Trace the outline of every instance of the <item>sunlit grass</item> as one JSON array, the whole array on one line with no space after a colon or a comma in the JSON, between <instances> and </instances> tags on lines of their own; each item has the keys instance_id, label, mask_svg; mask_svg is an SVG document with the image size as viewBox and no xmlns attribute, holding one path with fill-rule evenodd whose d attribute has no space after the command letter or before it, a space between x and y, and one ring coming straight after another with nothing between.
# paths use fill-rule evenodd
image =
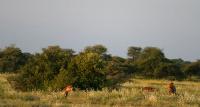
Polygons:
<instances>
[{"instance_id":1,"label":"sunlit grass","mask_svg":"<svg viewBox=\"0 0 200 107\"><path fill-rule=\"evenodd\" d=\"M167 91L166 86L169 81L163 80L152 80L132 79L127 82L121 85L120 90L110 90L106 88L100 91L75 91L71 92L67 98L64 96L63 92L38 91L24 92L17 91L12 88L7 79L10 76L15 74L0 74L0 106L18 106L20 107L35 106L50 107L48 106L75 107L88 107L111 106L120 107L125 106L148 107L156 107L154 106L161 107L159 106L168 107L200 107L200 83L196 82L182 81L184 82L176 81L175 80L175 84L177 88L177 95L169 95ZM160 90L157 92L142 92L141 87L145 86L151 86Z\"/></svg>"}]
</instances>

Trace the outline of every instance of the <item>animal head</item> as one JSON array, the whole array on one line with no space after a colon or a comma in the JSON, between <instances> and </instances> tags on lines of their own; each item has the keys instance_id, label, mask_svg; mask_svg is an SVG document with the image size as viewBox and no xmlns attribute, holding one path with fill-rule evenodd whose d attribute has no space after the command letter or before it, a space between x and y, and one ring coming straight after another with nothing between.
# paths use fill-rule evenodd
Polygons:
<instances>
[{"instance_id":1,"label":"animal head","mask_svg":"<svg viewBox=\"0 0 200 107\"><path fill-rule=\"evenodd\" d=\"M172 88L174 85L173 81L172 83L171 81L168 85L168 88Z\"/></svg>"}]
</instances>

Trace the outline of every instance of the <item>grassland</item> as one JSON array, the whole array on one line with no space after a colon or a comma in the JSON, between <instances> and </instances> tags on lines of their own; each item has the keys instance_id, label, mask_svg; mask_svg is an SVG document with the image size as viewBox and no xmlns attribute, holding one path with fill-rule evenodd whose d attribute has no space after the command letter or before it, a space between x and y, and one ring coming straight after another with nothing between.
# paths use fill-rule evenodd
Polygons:
<instances>
[{"instance_id":1,"label":"grassland","mask_svg":"<svg viewBox=\"0 0 200 107\"><path fill-rule=\"evenodd\" d=\"M200 107L200 83L196 82L182 81L174 81L177 88L177 95L170 95L167 93L166 86L169 81L163 80L150 80L136 79L132 79L125 83L120 85L119 90L109 90L105 88L101 91L75 91L71 92L67 98L65 98L62 91L58 92L43 91L39 91L23 92L14 90L8 80L9 76L13 76L16 74L0 74L0 106L9 107L37 107L52 107L56 106L61 107L100 107L104 106L109 107L109 106L122 107L127 107L131 106L138 107L191 107ZM159 92L142 92L141 87L145 86L151 86L159 89Z\"/></svg>"}]
</instances>

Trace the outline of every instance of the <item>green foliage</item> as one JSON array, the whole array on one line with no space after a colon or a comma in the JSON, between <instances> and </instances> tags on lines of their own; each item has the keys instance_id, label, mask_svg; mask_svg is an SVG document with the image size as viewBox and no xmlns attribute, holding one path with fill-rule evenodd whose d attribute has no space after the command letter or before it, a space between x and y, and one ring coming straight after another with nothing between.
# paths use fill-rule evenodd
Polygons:
<instances>
[{"instance_id":1,"label":"green foliage","mask_svg":"<svg viewBox=\"0 0 200 107\"><path fill-rule=\"evenodd\" d=\"M20 78L19 76L20 82L20 84L24 86L25 90L38 89L43 89L47 88L49 80L51 80L51 79L53 76L52 72L49 65L48 64L48 63L42 60L41 59L39 55L37 55L29 61L24 67L20 69L21 73Z\"/></svg>"},{"instance_id":2,"label":"green foliage","mask_svg":"<svg viewBox=\"0 0 200 107\"><path fill-rule=\"evenodd\" d=\"M134 64L137 66L138 70L138 74L142 75L146 77L155 78L169 78L173 77L179 79L184 77L183 74L183 72L181 70L181 64L182 64L181 60L174 60L172 61L166 58L164 54L159 48L151 47L147 47L143 49L139 56L139 57Z\"/></svg>"},{"instance_id":3,"label":"green foliage","mask_svg":"<svg viewBox=\"0 0 200 107\"><path fill-rule=\"evenodd\" d=\"M104 46L100 45L96 45L94 46L89 46L85 48L84 52L82 52L74 57L67 67L61 69L61 70L57 77L55 78L54 83L54 84L57 84L52 87L56 88L62 88L67 84L73 84L73 86L77 88L86 90L87 89L96 89L94 90L100 89L104 87L106 82L106 76L105 72L106 60L110 60L110 56L106 54L107 49Z\"/></svg>"},{"instance_id":4,"label":"green foliage","mask_svg":"<svg viewBox=\"0 0 200 107\"><path fill-rule=\"evenodd\" d=\"M154 47L147 47L143 49L142 52L139 57L139 60L144 60L153 59L157 61L161 61L160 62L165 60L166 59L163 52L161 52L163 51L158 48Z\"/></svg>"},{"instance_id":5,"label":"green foliage","mask_svg":"<svg viewBox=\"0 0 200 107\"><path fill-rule=\"evenodd\" d=\"M121 82L122 79L126 78L132 74L136 72L134 71L136 71L134 66L130 64L129 65L126 61L126 59L119 57L115 56L111 58L113 59L107 62L106 71L106 76L109 81L107 82L110 82L106 85L113 86L117 84L117 83Z\"/></svg>"},{"instance_id":6,"label":"green foliage","mask_svg":"<svg viewBox=\"0 0 200 107\"><path fill-rule=\"evenodd\" d=\"M34 55L23 68L20 69L21 73L20 77L19 78L20 83L27 89L25 90L36 89L44 89L44 90L52 86L53 87L52 83L53 83L58 80L55 78L60 72L61 70L62 72L61 68L67 68L67 67L71 60L74 52L71 50L62 49L58 46L49 46L48 48L44 48L43 51L43 53ZM57 80L54 80L55 79Z\"/></svg>"},{"instance_id":7,"label":"green foliage","mask_svg":"<svg viewBox=\"0 0 200 107\"><path fill-rule=\"evenodd\" d=\"M40 89L44 90L49 89L57 90L62 89L68 84L73 84L73 86L82 89L100 89L104 86L106 81L106 77L104 68L106 63L105 64L104 56L103 56L96 52L91 52L79 53L81 54L75 56L73 55L74 51L70 50L62 49L58 46L49 46L48 48L44 48L43 53L34 55L29 61L21 70L21 74L19 78L19 82L20 81L22 85L26 87L26 90L35 89Z\"/></svg>"},{"instance_id":8,"label":"green foliage","mask_svg":"<svg viewBox=\"0 0 200 107\"><path fill-rule=\"evenodd\" d=\"M17 70L26 63L26 62L31 55L26 53L22 53L21 50L13 45L12 45L8 47L7 47L4 49L0 51L0 72L13 72Z\"/></svg>"},{"instance_id":9,"label":"green foliage","mask_svg":"<svg viewBox=\"0 0 200 107\"><path fill-rule=\"evenodd\" d=\"M132 46L128 48L128 52L127 55L132 58L133 61L137 60L137 59L141 53L142 48L138 47L137 47Z\"/></svg>"},{"instance_id":10,"label":"green foliage","mask_svg":"<svg viewBox=\"0 0 200 107\"><path fill-rule=\"evenodd\" d=\"M40 89L45 90L50 89L54 90L58 90L63 89L66 85L70 84L77 88L85 90L92 89L96 90L101 89L106 86L114 85L127 79L133 75L140 75L146 78L153 78L160 79L158 78L171 79L182 79L186 77L190 78L191 77L196 76L200 77L200 61L194 62L192 63L183 61L182 59L167 59L161 49L154 47L147 47L143 49L139 47L132 46L128 48L128 59L124 58L107 54L107 48L102 45L95 45L93 46L89 46L84 49L84 51L77 54L71 49L63 49L58 46L51 46L42 49L42 53L37 53L33 55L26 53L22 53L20 49L13 46L7 47L0 51L0 72L9 72L19 70L20 74L17 80L24 88L24 90Z\"/></svg>"},{"instance_id":11,"label":"green foliage","mask_svg":"<svg viewBox=\"0 0 200 107\"><path fill-rule=\"evenodd\" d=\"M199 60L197 61L192 63L186 66L185 66L184 70L185 74L189 77L193 76L197 76L200 77L200 61Z\"/></svg>"},{"instance_id":12,"label":"green foliage","mask_svg":"<svg viewBox=\"0 0 200 107\"><path fill-rule=\"evenodd\" d=\"M75 78L73 84L76 87L82 89L101 89L104 85L106 81L106 77L104 69L105 65L105 63L101 56L99 54L95 53L83 53L75 57L70 68L69 69L70 72L72 72L72 76L71 77Z\"/></svg>"},{"instance_id":13,"label":"green foliage","mask_svg":"<svg viewBox=\"0 0 200 107\"><path fill-rule=\"evenodd\" d=\"M53 90L57 90L64 89L66 85L71 84L73 84L75 78L71 76L73 75L69 73L72 73L67 70L63 68L61 68L59 73L55 78L52 83L51 86ZM69 65L70 67L70 64Z\"/></svg>"},{"instance_id":14,"label":"green foliage","mask_svg":"<svg viewBox=\"0 0 200 107\"><path fill-rule=\"evenodd\" d=\"M46 61L49 65L51 70L52 70L54 75L57 75L58 74L61 67L62 67L66 68L68 63L70 62L72 57L73 57L74 51L70 49L62 49L58 46L50 46L47 48L43 48L43 53L41 55L42 60Z\"/></svg>"},{"instance_id":15,"label":"green foliage","mask_svg":"<svg viewBox=\"0 0 200 107\"><path fill-rule=\"evenodd\" d=\"M138 59L135 64L137 65L140 71L144 76L153 77L154 75L154 73L157 67L158 68L161 62L162 64L165 60L165 57L161 50L157 48L152 47L148 47L144 49L141 53Z\"/></svg>"},{"instance_id":16,"label":"green foliage","mask_svg":"<svg viewBox=\"0 0 200 107\"><path fill-rule=\"evenodd\" d=\"M106 67L106 70L108 74L108 76L117 75L121 73L125 74L129 74L134 73L134 71L133 66L127 63L126 64L126 59L119 57L113 56L111 61L108 61L108 63Z\"/></svg>"},{"instance_id":17,"label":"green foliage","mask_svg":"<svg viewBox=\"0 0 200 107\"><path fill-rule=\"evenodd\" d=\"M174 77L174 79L178 79L183 78L184 74L183 73L180 69L178 65L171 63L162 63L159 65L160 66L156 68L154 73L154 77L159 78L169 78Z\"/></svg>"},{"instance_id":18,"label":"green foliage","mask_svg":"<svg viewBox=\"0 0 200 107\"><path fill-rule=\"evenodd\" d=\"M84 52L88 53L87 52L89 53L92 52L92 53L105 54L107 52L107 48L105 46L101 45L95 45L93 46L87 46L84 50Z\"/></svg>"},{"instance_id":19,"label":"green foliage","mask_svg":"<svg viewBox=\"0 0 200 107\"><path fill-rule=\"evenodd\" d=\"M105 88L100 91L96 91L92 90L88 91L74 91L69 94L68 98L64 97L62 91L55 92L49 91L39 91L21 92L14 90L11 86L12 81L9 81L10 76L14 79L17 75L10 74L6 73L7 74L0 74L0 107L27 107L31 106L35 107L51 107L58 106L69 107L73 106L92 107L104 106L108 107L112 106L129 107L150 107L148 106L157 107L165 106L170 107L178 107L182 105L185 107L199 107L200 98L199 100L200 92L200 82L178 81L174 81L174 83L177 88L177 95L169 95L168 91L166 90L165 85L171 81L165 80L160 80L132 79L120 85L119 90L110 90ZM140 87L144 87L145 85L149 85L159 90L155 92L141 92Z\"/></svg>"}]
</instances>

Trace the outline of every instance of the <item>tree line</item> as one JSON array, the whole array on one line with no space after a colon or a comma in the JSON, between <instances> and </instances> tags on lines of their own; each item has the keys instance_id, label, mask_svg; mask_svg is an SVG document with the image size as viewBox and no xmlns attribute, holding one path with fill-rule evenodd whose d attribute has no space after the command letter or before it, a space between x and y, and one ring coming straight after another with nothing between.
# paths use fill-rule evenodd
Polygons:
<instances>
[{"instance_id":1,"label":"tree line","mask_svg":"<svg viewBox=\"0 0 200 107\"><path fill-rule=\"evenodd\" d=\"M13 45L0 49L0 73L13 72L18 74L17 78L15 79L22 90L39 90L59 90L64 88L68 84L74 85L72 86L83 90L91 90L89 89L97 90L114 85L130 77L138 77L158 79L173 79L180 80L187 79L192 80L200 78L200 60L193 62L185 61L181 59L167 59L161 49L154 47L146 47L144 48L132 46L128 48L127 53L128 58L124 58L117 56L113 56L107 53L107 48L102 45L86 46L82 52L77 53L72 49L64 49L58 46L48 46L47 48L43 48L41 53L34 53L36 54L26 53L22 52L20 49Z\"/></svg>"}]
</instances>

